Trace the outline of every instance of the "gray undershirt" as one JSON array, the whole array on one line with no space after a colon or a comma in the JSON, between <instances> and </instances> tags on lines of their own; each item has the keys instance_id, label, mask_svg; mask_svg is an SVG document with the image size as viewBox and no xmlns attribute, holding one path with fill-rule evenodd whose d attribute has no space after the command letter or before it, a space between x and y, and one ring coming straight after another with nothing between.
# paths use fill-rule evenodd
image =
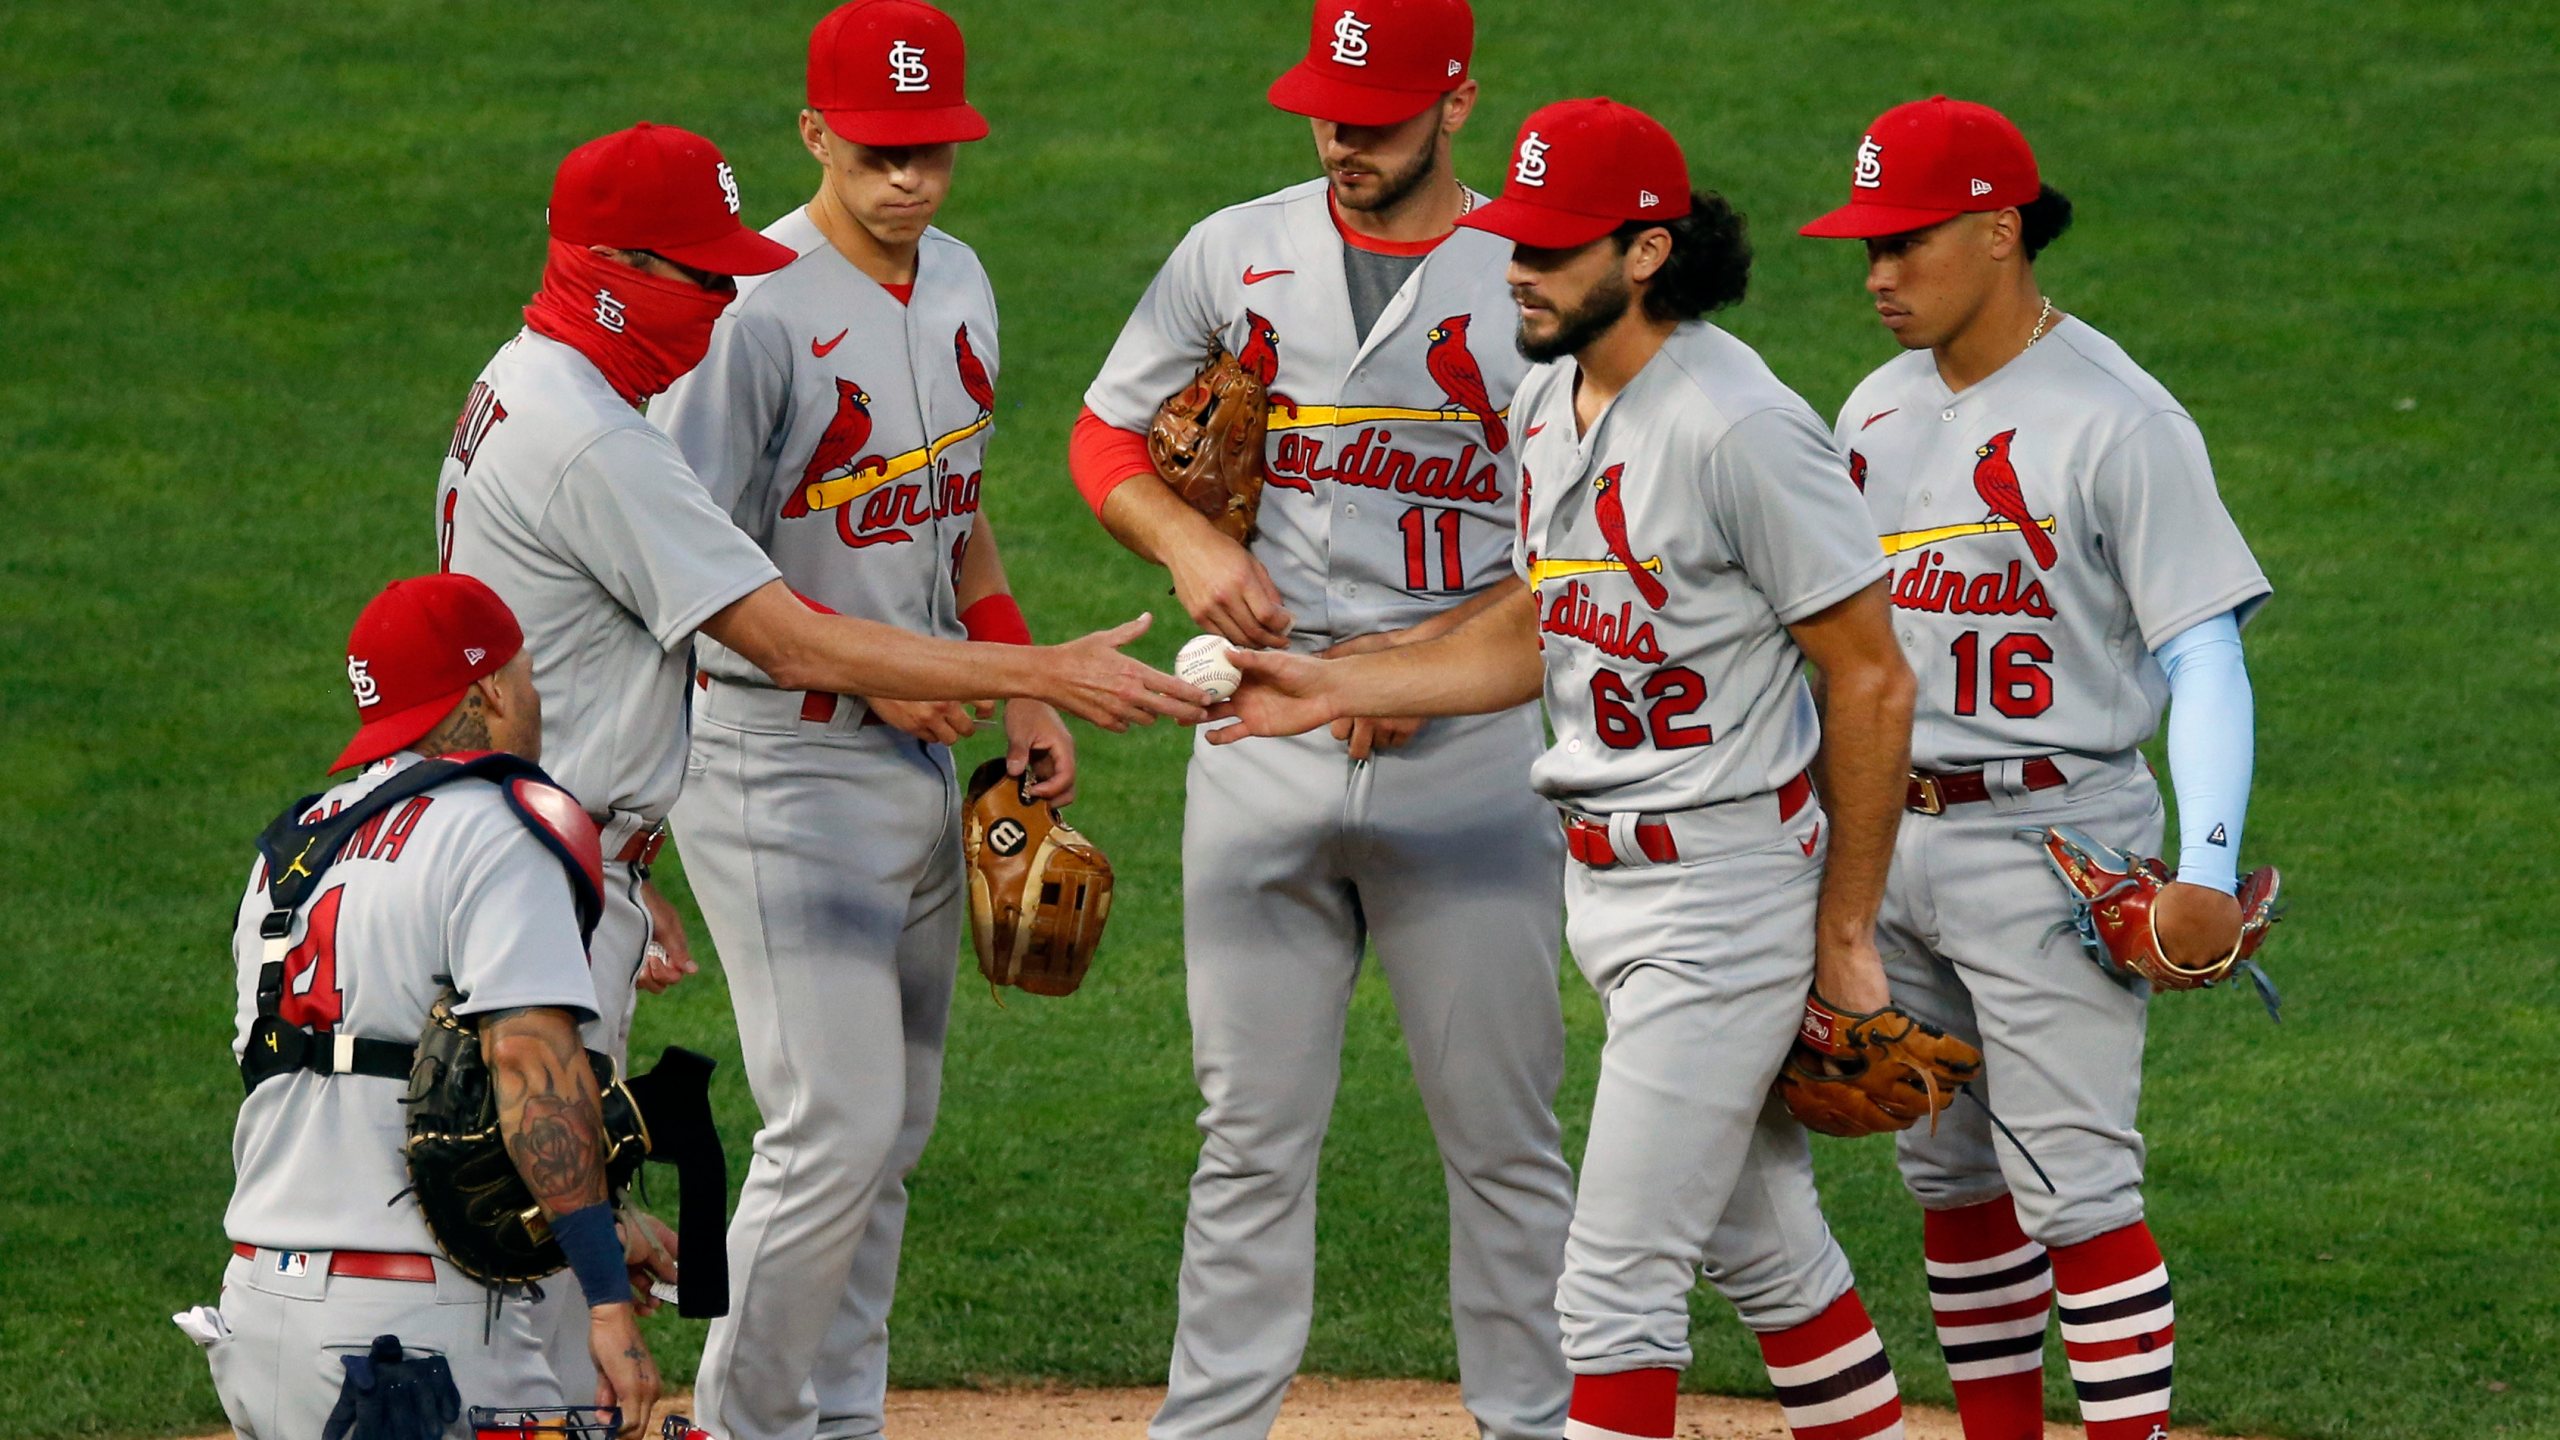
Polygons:
<instances>
[{"instance_id":1,"label":"gray undershirt","mask_svg":"<svg viewBox=\"0 0 2560 1440\"><path fill-rule=\"evenodd\" d=\"M1364 344L1382 312L1425 257L1381 254L1357 248L1346 241L1342 247L1349 299L1358 339Z\"/></svg>"}]
</instances>

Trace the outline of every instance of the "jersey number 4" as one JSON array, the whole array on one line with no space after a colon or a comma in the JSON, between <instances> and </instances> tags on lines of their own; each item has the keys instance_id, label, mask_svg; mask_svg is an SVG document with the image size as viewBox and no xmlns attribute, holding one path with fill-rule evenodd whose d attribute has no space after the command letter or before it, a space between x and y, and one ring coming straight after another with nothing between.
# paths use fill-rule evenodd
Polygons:
<instances>
[{"instance_id":1,"label":"jersey number 4","mask_svg":"<svg viewBox=\"0 0 2560 1440\"><path fill-rule=\"evenodd\" d=\"M1989 649L1989 698L1995 710L2012 719L2031 719L2050 709L2054 700L2052 676L2040 667L2054 660L2052 647L2040 634L2018 631L1999 638ZM1978 691L1982 677L1982 633L1969 630L1957 637L1950 647L1955 663L1954 715L1972 716L1978 713Z\"/></svg>"},{"instance_id":2,"label":"jersey number 4","mask_svg":"<svg viewBox=\"0 0 2560 1440\"><path fill-rule=\"evenodd\" d=\"M1626 677L1604 667L1595 673L1590 684L1595 728L1603 743L1615 750L1640 748L1649 739L1657 749L1668 750L1711 745L1714 738L1711 725L1681 723L1703 705L1708 695L1702 676L1688 667L1670 667L1643 674L1631 690ZM1637 714L1640 700L1644 714Z\"/></svg>"},{"instance_id":3,"label":"jersey number 4","mask_svg":"<svg viewBox=\"0 0 2560 1440\"><path fill-rule=\"evenodd\" d=\"M336 935L344 885L327 890L312 905L308 913L304 940L286 954L283 993L278 1006L279 1016L286 1024L305 1029L333 1029L341 1022L344 1005L337 974Z\"/></svg>"}]
</instances>

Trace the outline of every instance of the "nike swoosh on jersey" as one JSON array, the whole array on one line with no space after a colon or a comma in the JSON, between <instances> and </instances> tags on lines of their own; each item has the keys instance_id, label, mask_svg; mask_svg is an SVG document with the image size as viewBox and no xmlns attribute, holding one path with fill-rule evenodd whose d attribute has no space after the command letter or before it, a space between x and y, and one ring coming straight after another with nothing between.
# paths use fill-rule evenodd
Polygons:
<instances>
[{"instance_id":1,"label":"nike swoosh on jersey","mask_svg":"<svg viewBox=\"0 0 2560 1440\"><path fill-rule=\"evenodd\" d=\"M1803 854L1809 858L1812 854L1819 840L1821 827L1817 824L1812 833L1800 843Z\"/></svg>"},{"instance_id":2,"label":"nike swoosh on jersey","mask_svg":"<svg viewBox=\"0 0 2560 1440\"><path fill-rule=\"evenodd\" d=\"M1248 287L1266 280L1296 273L1291 269L1281 269L1258 271L1249 265L1243 270L1242 283Z\"/></svg>"},{"instance_id":3,"label":"nike swoosh on jersey","mask_svg":"<svg viewBox=\"0 0 2560 1440\"><path fill-rule=\"evenodd\" d=\"M1543 423L1529 425L1524 432L1524 438L1536 438L1547 426Z\"/></svg>"},{"instance_id":4,"label":"nike swoosh on jersey","mask_svg":"<svg viewBox=\"0 0 2560 1440\"><path fill-rule=\"evenodd\" d=\"M812 338L810 346L813 357L825 358L837 347L849 332L849 326L832 339L822 342Z\"/></svg>"},{"instance_id":5,"label":"nike swoosh on jersey","mask_svg":"<svg viewBox=\"0 0 2560 1440\"><path fill-rule=\"evenodd\" d=\"M1894 407L1872 415L1865 420L1860 427L1862 431L1890 415L1898 412L1899 407Z\"/></svg>"}]
</instances>

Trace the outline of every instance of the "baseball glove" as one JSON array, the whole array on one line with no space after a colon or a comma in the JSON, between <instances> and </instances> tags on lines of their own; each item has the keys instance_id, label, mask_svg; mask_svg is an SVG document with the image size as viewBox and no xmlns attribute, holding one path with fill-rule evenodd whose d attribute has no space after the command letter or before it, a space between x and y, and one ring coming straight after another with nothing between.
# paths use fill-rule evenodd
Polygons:
<instances>
[{"instance_id":1,"label":"baseball glove","mask_svg":"<svg viewBox=\"0 0 2560 1440\"><path fill-rule=\"evenodd\" d=\"M1114 879L1108 861L1094 845L1062 819L1048 802L1030 795L1028 774L1018 780L1007 775L1002 757L979 766L968 784L963 837L970 896L972 934L981 972L993 986L1011 985L1039 995L1064 996L1077 990L1098 947L1110 907Z\"/></svg>"},{"instance_id":2,"label":"baseball glove","mask_svg":"<svg viewBox=\"0 0 2560 1440\"><path fill-rule=\"evenodd\" d=\"M1980 1077L1983 1060L1977 1048L1892 1006L1867 1014L1845 1013L1814 994L1808 996L1798 1037L1777 1081L1778 1094L1801 1124L1820 1133L1847 1138L1906 1129L1925 1114L1935 1128L1936 1113L1952 1103L1962 1087Z\"/></svg>"},{"instance_id":3,"label":"baseball glove","mask_svg":"<svg viewBox=\"0 0 2560 1440\"><path fill-rule=\"evenodd\" d=\"M405 1151L412 1193L439 1248L458 1269L485 1284L499 1287L536 1281L565 1268L567 1261L506 1146L498 1122L496 1086L472 1018L453 1014L457 993L449 988L432 1005L417 1047L408 1089ZM725 1170L707 1099L712 1060L669 1046L651 1072L617 1084L606 1056L587 1051L600 1096L608 1198L618 1203L646 1157L679 1165L685 1236L696 1259L687 1263L679 1313L708 1318L725 1312Z\"/></svg>"},{"instance_id":4,"label":"baseball glove","mask_svg":"<svg viewBox=\"0 0 2560 1440\"><path fill-rule=\"evenodd\" d=\"M1148 433L1148 452L1158 474L1184 500L1223 533L1243 544L1252 538L1266 474L1263 461L1269 398L1264 383L1222 347L1215 349L1197 377L1161 405Z\"/></svg>"},{"instance_id":5,"label":"baseball glove","mask_svg":"<svg viewBox=\"0 0 2560 1440\"><path fill-rule=\"evenodd\" d=\"M2253 957L2282 913L2279 871L2265 866L2244 877L2237 894L2242 921L2238 939L2229 954L2202 965L2186 966L2170 960L2159 945L2152 908L2159 891L2176 877L2158 859L2130 856L2068 825L2021 832L2042 846L2053 869L2072 894L2072 915L2056 929L2075 931L2092 959L2112 977L2146 980L2156 988L2179 990L2210 988L2237 971L2247 974L2273 1018L2280 1020L2281 995Z\"/></svg>"}]
</instances>

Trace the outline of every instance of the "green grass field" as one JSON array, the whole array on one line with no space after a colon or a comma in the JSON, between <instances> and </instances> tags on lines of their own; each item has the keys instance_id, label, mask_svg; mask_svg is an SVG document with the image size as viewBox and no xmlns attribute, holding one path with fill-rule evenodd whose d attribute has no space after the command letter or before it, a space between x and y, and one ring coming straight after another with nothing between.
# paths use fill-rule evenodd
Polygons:
<instances>
[{"instance_id":1,"label":"green grass field","mask_svg":"<svg viewBox=\"0 0 2560 1440\"><path fill-rule=\"evenodd\" d=\"M2548 9L2442 3L1805 4L1480 0L1483 102L1461 169L1489 189L1518 119L1540 101L1603 91L1653 109L1757 225L1759 272L1732 325L1824 411L1891 348L1863 309L1855 250L1791 237L1832 198L1862 123L1892 101L1942 90L1999 103L2022 122L2081 218L2041 268L2058 303L2115 335L2188 403L2212 441L2224 490L2280 592L2250 638L2261 738L2252 858L2286 866L2294 909L2271 958L2292 1003L2282 1029L2232 995L2174 997L2156 1009L2148 1101L2152 1211L2180 1291L2180 1417L2224 1430L2307 1437L2560 1436L2559 1127L2546 1066L2560 1049L2554 902L2560 507L2546 264L2560 154ZM758 220L803 199L813 174L791 135L805 31L823 6L17 0L0 15L0 872L9 877L0 1070L0 1431L19 1438L200 1432L220 1421L203 1365L165 1316L215 1293L233 1105L225 928L257 826L314 780L348 725L337 647L357 607L388 576L432 568L431 480L462 393L535 281L549 172L571 144L644 117L701 129L728 149ZM998 1010L963 980L942 1130L918 1177L895 1351L901 1383L1160 1380L1193 1129L1177 936L1180 733L1090 739L1081 818L1123 877L1112 945L1083 996ZM1302 6L956 0L995 137L967 151L946 226L979 247L1006 305L1005 409L986 496L1034 623L1053 636L1167 605L1162 580L1106 542L1063 478L1066 425L1123 312L1183 227L1212 208L1312 174L1305 131L1259 98L1304 37ZM1382 989L1362 987L1326 1172L1314 1369L1352 1375L1449 1375L1439 1178ZM1914 1398L1944 1400L1919 1274L1916 1221L1880 1144L1823 1146L1828 1205ZM641 1049L677 1039L724 1056L722 1107L740 1173L753 1120L715 972L642 1012ZM1765 1392L1748 1340L1708 1295L1693 1384ZM1578 1148L1599 1031L1586 989L1567 979L1576 1055L1562 1104ZM671 1371L689 1376L700 1327L668 1320L654 1334ZM1167 623L1140 648L1163 664L1188 627Z\"/></svg>"}]
</instances>

